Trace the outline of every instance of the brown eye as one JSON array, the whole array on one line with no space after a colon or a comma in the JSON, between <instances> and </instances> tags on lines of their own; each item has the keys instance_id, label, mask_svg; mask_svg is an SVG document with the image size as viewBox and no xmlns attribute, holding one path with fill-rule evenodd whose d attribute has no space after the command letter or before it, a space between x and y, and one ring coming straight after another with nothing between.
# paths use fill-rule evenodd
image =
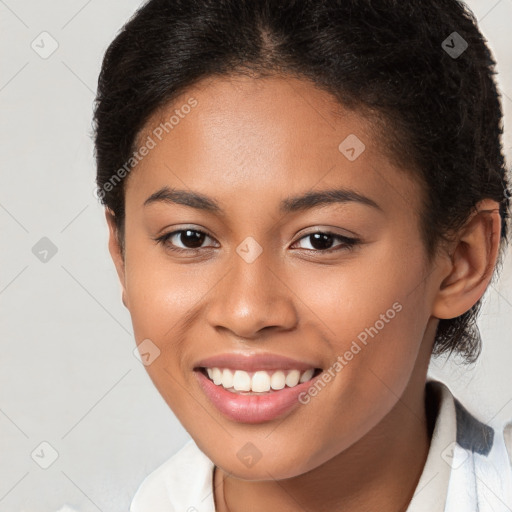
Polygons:
<instances>
[{"instance_id":1,"label":"brown eye","mask_svg":"<svg viewBox=\"0 0 512 512\"><path fill-rule=\"evenodd\" d=\"M168 249L179 252L196 251L201 249L206 238L212 238L202 231L191 229L183 229L181 230L177 230L155 239L157 242L163 244ZM181 243L183 247L179 247Z\"/></svg>"},{"instance_id":2,"label":"brown eye","mask_svg":"<svg viewBox=\"0 0 512 512\"><path fill-rule=\"evenodd\" d=\"M192 230L183 230L178 233L178 240L184 245L188 248L196 248L201 247L202 243L203 243L206 236L204 233L198 231Z\"/></svg>"},{"instance_id":3,"label":"brown eye","mask_svg":"<svg viewBox=\"0 0 512 512\"><path fill-rule=\"evenodd\" d=\"M308 235L312 245L315 250L321 250L330 249L333 243L334 236L324 233L315 233L311 235Z\"/></svg>"},{"instance_id":4,"label":"brown eye","mask_svg":"<svg viewBox=\"0 0 512 512\"><path fill-rule=\"evenodd\" d=\"M322 232L319 231L305 235L299 241L308 239L312 249L301 247L299 248L303 249L322 252L331 252L339 250L345 250L353 248L359 241L358 239L346 237L341 235L329 232ZM333 244L336 239L342 242L333 248Z\"/></svg>"}]
</instances>

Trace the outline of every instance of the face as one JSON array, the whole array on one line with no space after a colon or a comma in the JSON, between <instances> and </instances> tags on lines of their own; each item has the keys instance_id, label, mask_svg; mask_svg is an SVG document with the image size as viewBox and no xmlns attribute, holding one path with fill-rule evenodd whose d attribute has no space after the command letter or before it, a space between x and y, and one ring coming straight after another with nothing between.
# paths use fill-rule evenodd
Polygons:
<instances>
[{"instance_id":1,"label":"face","mask_svg":"<svg viewBox=\"0 0 512 512\"><path fill-rule=\"evenodd\" d=\"M126 180L125 261L116 263L123 288L123 299L132 319L137 344L144 342L148 373L164 399L203 452L225 470L246 479L288 478L307 472L350 447L381 424L417 374L425 375L433 339L431 311L438 277L435 267L427 262L419 231L420 187L404 169L396 168L380 149L367 120L354 112L344 111L332 97L308 83L294 78L229 78L206 79L149 120L138 142L152 146ZM248 455L260 460L254 465L243 463ZM161 126L174 115L172 129ZM223 389L232 386L231 374L239 391ZM209 367L215 384L207 376Z\"/></svg>"}]
</instances>

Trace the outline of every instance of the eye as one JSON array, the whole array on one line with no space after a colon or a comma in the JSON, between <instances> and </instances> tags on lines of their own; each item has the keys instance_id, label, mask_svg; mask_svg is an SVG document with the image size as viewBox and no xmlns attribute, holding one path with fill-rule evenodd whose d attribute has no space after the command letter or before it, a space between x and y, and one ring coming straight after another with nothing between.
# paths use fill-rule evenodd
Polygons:
<instances>
[{"instance_id":1,"label":"eye","mask_svg":"<svg viewBox=\"0 0 512 512\"><path fill-rule=\"evenodd\" d=\"M212 248L208 246L203 248L204 239L214 239L202 231L194 229L180 229L153 239L158 243L162 244L169 250L179 253L193 253L203 249ZM315 252L326 253L352 249L361 241L356 238L352 238L326 231L316 231L306 235L299 239L297 243L308 239L312 248L299 247L299 249ZM333 248L333 241L337 239L340 243ZM175 244L181 244L185 247L180 247Z\"/></svg>"},{"instance_id":2,"label":"eye","mask_svg":"<svg viewBox=\"0 0 512 512\"><path fill-rule=\"evenodd\" d=\"M163 245L169 250L177 252L193 252L205 247L201 247L204 242L205 238L212 238L202 231L193 229L180 229L166 234L154 239L154 240ZM184 247L177 247L174 243L180 243L184 245Z\"/></svg>"},{"instance_id":3,"label":"eye","mask_svg":"<svg viewBox=\"0 0 512 512\"><path fill-rule=\"evenodd\" d=\"M317 232L310 233L300 238L298 242L309 239L312 249L305 249L309 251L329 253L330 252L353 249L360 241L358 238L352 238L330 232L316 231ZM342 242L337 247L332 248L333 242L336 239ZM304 250L304 247L300 248Z\"/></svg>"}]
</instances>

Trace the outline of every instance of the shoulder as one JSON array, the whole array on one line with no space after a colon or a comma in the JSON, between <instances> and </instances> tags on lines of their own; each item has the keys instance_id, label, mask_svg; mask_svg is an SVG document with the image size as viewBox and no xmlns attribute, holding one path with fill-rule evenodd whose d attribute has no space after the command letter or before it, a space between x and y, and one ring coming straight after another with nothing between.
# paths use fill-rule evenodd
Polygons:
<instances>
[{"instance_id":1,"label":"shoulder","mask_svg":"<svg viewBox=\"0 0 512 512\"><path fill-rule=\"evenodd\" d=\"M453 415L455 420L456 443L459 448L464 450L469 454L493 461L498 459L502 462L506 461L512 470L512 421L503 427L497 426L478 418L477 414L469 411L452 393L446 384L435 380L428 380L427 385L438 397L439 402L442 406L441 411L444 416Z\"/></svg>"},{"instance_id":2,"label":"shoulder","mask_svg":"<svg viewBox=\"0 0 512 512\"><path fill-rule=\"evenodd\" d=\"M506 482L512 485L512 421L504 426L494 426L480 420L470 412L456 399L454 399L456 413L457 433L457 444L468 452L474 456L478 456L479 460L485 460L494 465L500 465L503 469L504 475L511 480Z\"/></svg>"},{"instance_id":3,"label":"shoulder","mask_svg":"<svg viewBox=\"0 0 512 512\"><path fill-rule=\"evenodd\" d=\"M192 438L176 453L147 476L137 490L130 507L130 512L145 512L202 511L214 512L214 508L209 509L213 505L212 482L214 464L199 448Z\"/></svg>"},{"instance_id":4,"label":"shoulder","mask_svg":"<svg viewBox=\"0 0 512 512\"><path fill-rule=\"evenodd\" d=\"M509 511L512 504L512 462L511 458L512 448L512 425L506 427L494 425L479 419L476 414L471 413L461 402L452 395L453 404L455 409L456 437L450 462L451 470L447 506L446 510L478 510L482 512L493 511Z\"/></svg>"}]
</instances>

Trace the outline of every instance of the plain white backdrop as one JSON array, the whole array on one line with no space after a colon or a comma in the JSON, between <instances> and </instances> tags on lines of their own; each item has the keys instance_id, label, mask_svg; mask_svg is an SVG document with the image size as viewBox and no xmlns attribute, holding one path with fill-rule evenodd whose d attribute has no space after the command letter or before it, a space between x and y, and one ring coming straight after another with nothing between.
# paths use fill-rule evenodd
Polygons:
<instances>
[{"instance_id":1,"label":"plain white backdrop","mask_svg":"<svg viewBox=\"0 0 512 512\"><path fill-rule=\"evenodd\" d=\"M137 0L52 0L0 0L0 236L0 512L54 512L65 504L83 512L126 511L138 485L146 475L178 450L189 437L153 386L141 363L132 355L135 347L129 314L121 302L120 286L107 247L107 230L102 208L93 193L95 173L91 122L96 83L104 50L141 2ZM472 369L437 360L432 364L431 375L444 381L469 410L498 428L512 418L512 255L509 250L500 281L488 289L479 323L485 346L481 357ZM505 115L504 145L510 168L512 154L512 0L472 0L467 3L474 12L496 58Z\"/></svg>"}]
</instances>

